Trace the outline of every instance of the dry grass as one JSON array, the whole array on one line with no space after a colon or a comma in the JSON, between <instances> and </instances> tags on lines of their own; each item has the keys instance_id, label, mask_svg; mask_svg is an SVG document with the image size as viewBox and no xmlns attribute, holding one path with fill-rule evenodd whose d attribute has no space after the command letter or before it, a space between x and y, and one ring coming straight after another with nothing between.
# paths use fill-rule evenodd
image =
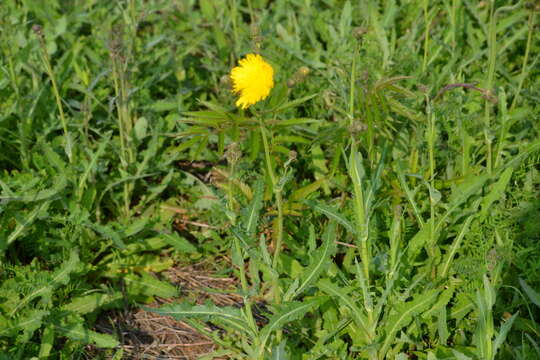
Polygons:
<instances>
[{"instance_id":1,"label":"dry grass","mask_svg":"<svg viewBox=\"0 0 540 360\"><path fill-rule=\"evenodd\" d=\"M179 359L194 360L210 353L215 350L215 344L206 336L200 333L186 322L175 320L167 316L163 316L137 308L127 308L123 310L116 310L108 313L96 326L97 331L116 334L120 340L125 359ZM237 279L231 278L214 276L209 264L201 263L187 266L178 265L168 270L164 273L171 283L182 289L179 298L167 299L156 298L148 307L158 307L167 303L183 301L202 303L209 300L219 306L239 306L242 302L241 297L236 294ZM207 324L207 330L212 331L218 329L211 324Z\"/></svg>"}]
</instances>

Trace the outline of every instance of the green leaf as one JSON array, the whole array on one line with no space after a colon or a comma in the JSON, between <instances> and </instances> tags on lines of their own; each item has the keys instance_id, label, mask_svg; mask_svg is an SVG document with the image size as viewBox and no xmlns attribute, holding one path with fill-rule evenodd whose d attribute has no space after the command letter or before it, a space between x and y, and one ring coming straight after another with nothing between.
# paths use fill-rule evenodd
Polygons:
<instances>
[{"instance_id":1,"label":"green leaf","mask_svg":"<svg viewBox=\"0 0 540 360\"><path fill-rule=\"evenodd\" d=\"M286 340L283 340L279 345L274 347L272 350L272 355L271 360L289 360L289 357L285 350Z\"/></svg>"},{"instance_id":2,"label":"green leaf","mask_svg":"<svg viewBox=\"0 0 540 360\"><path fill-rule=\"evenodd\" d=\"M320 179L315 181L301 188L296 190L289 196L289 200L296 201L304 200L310 194L318 190L322 184L323 185L326 181L326 178L322 178Z\"/></svg>"},{"instance_id":3,"label":"green leaf","mask_svg":"<svg viewBox=\"0 0 540 360\"><path fill-rule=\"evenodd\" d=\"M490 175L484 174L482 175L472 175L466 178L463 183L460 184L452 189L452 193L448 199L449 208L447 212L450 212L458 207L471 196L480 192L480 189L485 185L486 181L490 179Z\"/></svg>"},{"instance_id":4,"label":"green leaf","mask_svg":"<svg viewBox=\"0 0 540 360\"><path fill-rule=\"evenodd\" d=\"M51 183L54 185L50 188L45 190L41 190L34 193L28 192L23 195L0 196L0 200L7 202L15 201L27 203L48 200L54 197L60 193L67 185L67 177L63 174L53 177Z\"/></svg>"},{"instance_id":5,"label":"green leaf","mask_svg":"<svg viewBox=\"0 0 540 360\"><path fill-rule=\"evenodd\" d=\"M440 309L445 308L446 308L454 293L454 287L450 287L446 289L442 291L442 292L438 298L437 302L428 310L421 315L425 319L429 319L430 316L436 316Z\"/></svg>"},{"instance_id":6,"label":"green leaf","mask_svg":"<svg viewBox=\"0 0 540 360\"><path fill-rule=\"evenodd\" d=\"M82 315L93 312L97 309L112 302L123 298L122 293L118 292L114 292L113 294L97 293L85 296L73 298L68 304L65 305L60 309L73 312Z\"/></svg>"},{"instance_id":7,"label":"green leaf","mask_svg":"<svg viewBox=\"0 0 540 360\"><path fill-rule=\"evenodd\" d=\"M320 280L317 284L320 290L331 296L336 298L342 302L346 306L351 310L352 317L356 324L360 327L361 331L367 334L367 330L368 330L366 317L363 311L356 305L356 301L351 297L347 294L349 289L339 287L330 281L330 280L326 278Z\"/></svg>"},{"instance_id":8,"label":"green leaf","mask_svg":"<svg viewBox=\"0 0 540 360\"><path fill-rule=\"evenodd\" d=\"M307 200L303 202L313 209L327 216L329 219L334 220L343 226L349 233L353 234L357 233L353 225L341 214L334 208L312 200Z\"/></svg>"},{"instance_id":9,"label":"green leaf","mask_svg":"<svg viewBox=\"0 0 540 360\"><path fill-rule=\"evenodd\" d=\"M176 287L167 282L161 281L146 273L142 273L140 277L134 274L129 274L122 278L127 283L128 291L132 294L148 296L157 296L165 298L170 298L178 295L178 291Z\"/></svg>"},{"instance_id":10,"label":"green leaf","mask_svg":"<svg viewBox=\"0 0 540 360\"><path fill-rule=\"evenodd\" d=\"M452 349L452 353L455 357L458 360L472 360L472 358L454 349Z\"/></svg>"},{"instance_id":11,"label":"green leaf","mask_svg":"<svg viewBox=\"0 0 540 360\"><path fill-rule=\"evenodd\" d=\"M408 325L414 318L430 308L432 304L436 301L439 290L434 288L433 290L429 290L415 296L413 300L402 303L396 303L389 316L384 327L385 335L385 339L380 352L381 354L385 354L392 343L397 332L402 328Z\"/></svg>"},{"instance_id":12,"label":"green leaf","mask_svg":"<svg viewBox=\"0 0 540 360\"><path fill-rule=\"evenodd\" d=\"M500 347L504 342L518 314L517 312L504 322L500 328L498 333L493 343L493 355L496 355L498 350Z\"/></svg>"},{"instance_id":13,"label":"green leaf","mask_svg":"<svg viewBox=\"0 0 540 360\"><path fill-rule=\"evenodd\" d=\"M492 204L496 201L500 199L503 195L508 184L511 178L513 173L513 169L509 167L502 173L499 179L492 187L489 192L484 198L481 205L482 211L482 216L487 216Z\"/></svg>"},{"instance_id":14,"label":"green leaf","mask_svg":"<svg viewBox=\"0 0 540 360\"><path fill-rule=\"evenodd\" d=\"M42 211L46 211L49 205L49 202L43 202L38 205L28 214L24 218L19 220L17 216L15 217L17 220L17 224L16 228L12 231L5 241L5 245L9 245L13 242L20 236L21 236L26 229L30 226ZM0 249L4 248L4 246L0 246Z\"/></svg>"},{"instance_id":15,"label":"green leaf","mask_svg":"<svg viewBox=\"0 0 540 360\"><path fill-rule=\"evenodd\" d=\"M435 226L434 228L434 232L435 233L431 234L431 228L429 222L415 234L408 244L407 253L407 258L414 260L423 246L429 243L431 239L435 242L438 237L438 232Z\"/></svg>"},{"instance_id":16,"label":"green leaf","mask_svg":"<svg viewBox=\"0 0 540 360\"><path fill-rule=\"evenodd\" d=\"M311 123L320 122L321 120L309 118L294 118L292 119L280 120L280 121L273 125L273 126L278 127L288 127L298 125L302 125Z\"/></svg>"},{"instance_id":17,"label":"green leaf","mask_svg":"<svg viewBox=\"0 0 540 360\"><path fill-rule=\"evenodd\" d=\"M35 331L40 328L43 322L43 318L49 315L49 311L33 309L25 313L25 316L12 320L7 321L7 325L0 329L0 336L7 336L11 337L16 335L20 330L24 331L23 335L23 339L29 340L32 336Z\"/></svg>"},{"instance_id":18,"label":"green leaf","mask_svg":"<svg viewBox=\"0 0 540 360\"><path fill-rule=\"evenodd\" d=\"M451 308L450 314L451 318L457 320L458 322L465 317L468 313L474 309L474 301L473 303L466 293L458 293L456 296L456 301Z\"/></svg>"},{"instance_id":19,"label":"green leaf","mask_svg":"<svg viewBox=\"0 0 540 360\"><path fill-rule=\"evenodd\" d=\"M363 179L365 175L365 171L362 162L362 154L354 150L351 153L349 161L349 175L353 184L353 201L355 213L356 229L356 233L360 240L361 241L365 241L368 237L368 218L366 213L368 210L364 201Z\"/></svg>"},{"instance_id":20,"label":"green leaf","mask_svg":"<svg viewBox=\"0 0 540 360\"><path fill-rule=\"evenodd\" d=\"M171 234L161 234L158 238L162 239L180 253L188 253L190 254L198 252L197 247L193 245L193 244L183 237L182 237L176 233Z\"/></svg>"},{"instance_id":21,"label":"green leaf","mask_svg":"<svg viewBox=\"0 0 540 360\"><path fill-rule=\"evenodd\" d=\"M55 329L53 325L49 324L43 329L42 333L39 353L39 357L40 359L47 358L50 356L51 351L53 347L55 335L54 329Z\"/></svg>"},{"instance_id":22,"label":"green leaf","mask_svg":"<svg viewBox=\"0 0 540 360\"><path fill-rule=\"evenodd\" d=\"M119 234L115 231L108 225L103 225L96 223L86 222L82 224L93 230L101 235L106 238L110 239L117 247L125 250L126 246Z\"/></svg>"},{"instance_id":23,"label":"green leaf","mask_svg":"<svg viewBox=\"0 0 540 360\"><path fill-rule=\"evenodd\" d=\"M346 1L343 7L341 14L340 21L338 27L339 33L341 38L345 38L348 33L350 33L351 29L350 29L352 18L352 9L350 1Z\"/></svg>"},{"instance_id":24,"label":"green leaf","mask_svg":"<svg viewBox=\"0 0 540 360\"><path fill-rule=\"evenodd\" d=\"M260 211L263 205L264 186L264 182L262 179L258 179L254 186L255 190L254 193L253 198L249 206L242 211L242 221L244 225L245 231L248 236L252 236L255 232L256 228L258 224Z\"/></svg>"},{"instance_id":25,"label":"green leaf","mask_svg":"<svg viewBox=\"0 0 540 360\"><path fill-rule=\"evenodd\" d=\"M16 308L12 311L11 315L15 314L18 310L26 305L34 299L44 296L48 296L54 289L62 285L66 285L69 281L70 275L76 268L79 263L79 258L78 253L74 250L71 251L69 259L65 261L59 269L55 271L53 277L47 284L42 286L35 289L28 295L20 301Z\"/></svg>"},{"instance_id":26,"label":"green leaf","mask_svg":"<svg viewBox=\"0 0 540 360\"><path fill-rule=\"evenodd\" d=\"M190 319L197 319L203 321L221 322L222 323L230 326L241 332L246 333L250 328L248 323L244 319L240 311L240 309L231 307L218 307L210 302L203 305L192 305L185 303L181 303L179 304L172 304L163 306L159 308L145 308L145 310L163 315L170 316L177 320Z\"/></svg>"},{"instance_id":27,"label":"green leaf","mask_svg":"<svg viewBox=\"0 0 540 360\"><path fill-rule=\"evenodd\" d=\"M291 302L280 304L277 311L271 316L267 325L261 330L260 335L261 341L263 345L267 344L270 335L275 331L282 329L285 325L302 317L314 307L320 303L319 299L302 302Z\"/></svg>"},{"instance_id":28,"label":"green leaf","mask_svg":"<svg viewBox=\"0 0 540 360\"><path fill-rule=\"evenodd\" d=\"M524 280L520 278L519 281L520 284L523 289L528 296L532 303L533 303L537 306L540 307L540 294L527 284Z\"/></svg>"},{"instance_id":29,"label":"green leaf","mask_svg":"<svg viewBox=\"0 0 540 360\"><path fill-rule=\"evenodd\" d=\"M112 336L108 334L98 333L90 330L85 327L79 323L70 323L68 324L55 324L55 327L58 332L71 339L76 341L80 341L85 344L95 344L99 348L113 348L119 345L119 342Z\"/></svg>"},{"instance_id":30,"label":"green leaf","mask_svg":"<svg viewBox=\"0 0 540 360\"><path fill-rule=\"evenodd\" d=\"M293 291L287 291L287 293L284 297L284 301L288 301L299 295L312 284L317 281L321 273L331 265L331 256L336 252L336 245L335 241L336 235L336 224L334 221L330 221L326 228L323 238L323 243L313 254L311 263L302 273L298 287Z\"/></svg>"},{"instance_id":31,"label":"green leaf","mask_svg":"<svg viewBox=\"0 0 540 360\"><path fill-rule=\"evenodd\" d=\"M318 95L320 95L317 93L315 94L309 95L296 100L290 101L278 106L277 108L273 109L273 111L277 113L278 112L283 111L289 108L298 106L299 105L313 98Z\"/></svg>"}]
</instances>

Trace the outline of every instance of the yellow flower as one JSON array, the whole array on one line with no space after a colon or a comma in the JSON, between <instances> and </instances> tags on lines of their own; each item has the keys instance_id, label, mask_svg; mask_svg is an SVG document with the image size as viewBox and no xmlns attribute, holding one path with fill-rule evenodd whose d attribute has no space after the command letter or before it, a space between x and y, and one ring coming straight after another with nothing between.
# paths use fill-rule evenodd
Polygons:
<instances>
[{"instance_id":1,"label":"yellow flower","mask_svg":"<svg viewBox=\"0 0 540 360\"><path fill-rule=\"evenodd\" d=\"M271 65L266 62L259 54L249 54L244 59L239 60L239 66L232 68L230 76L233 83L233 92L241 94L235 105L244 109L267 97L274 85L273 77L274 71Z\"/></svg>"}]
</instances>

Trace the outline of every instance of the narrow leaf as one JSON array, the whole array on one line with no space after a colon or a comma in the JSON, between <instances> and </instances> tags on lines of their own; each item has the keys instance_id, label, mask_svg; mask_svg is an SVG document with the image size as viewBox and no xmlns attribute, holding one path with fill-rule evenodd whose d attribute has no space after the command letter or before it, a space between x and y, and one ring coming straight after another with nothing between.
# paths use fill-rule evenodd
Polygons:
<instances>
[{"instance_id":1,"label":"narrow leaf","mask_svg":"<svg viewBox=\"0 0 540 360\"><path fill-rule=\"evenodd\" d=\"M266 344L271 334L275 331L283 328L283 326L290 322L298 319L302 317L314 307L321 302L318 298L307 302L294 302L284 303L279 306L279 310L269 319L269 323L262 329L260 335L262 339L262 344Z\"/></svg>"},{"instance_id":2,"label":"narrow leaf","mask_svg":"<svg viewBox=\"0 0 540 360\"><path fill-rule=\"evenodd\" d=\"M353 234L357 233L353 225L341 214L334 208L312 200L306 200L305 203L313 209L323 214L329 218L329 219L334 220L343 226L349 233Z\"/></svg>"},{"instance_id":3,"label":"narrow leaf","mask_svg":"<svg viewBox=\"0 0 540 360\"><path fill-rule=\"evenodd\" d=\"M290 300L299 295L312 284L317 281L321 273L330 265L331 261L330 257L336 252L336 245L335 241L336 235L336 224L334 221L330 221L326 228L323 238L323 244L314 253L312 257L312 261L308 267L303 272L300 278L301 280L298 286L285 301Z\"/></svg>"}]
</instances>

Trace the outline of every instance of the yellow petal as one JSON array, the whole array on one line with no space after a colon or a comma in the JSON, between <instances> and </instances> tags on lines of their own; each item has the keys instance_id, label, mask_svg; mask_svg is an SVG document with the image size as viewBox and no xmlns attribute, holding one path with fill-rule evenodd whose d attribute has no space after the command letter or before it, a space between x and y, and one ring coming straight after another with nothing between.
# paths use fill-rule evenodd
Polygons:
<instances>
[{"instance_id":1,"label":"yellow petal","mask_svg":"<svg viewBox=\"0 0 540 360\"><path fill-rule=\"evenodd\" d=\"M274 85L273 77L274 71L271 65L266 62L259 54L247 54L246 57L239 61L239 66L232 68L230 76L233 86L233 92L238 93L240 96L235 105L244 109L266 98L269 94Z\"/></svg>"}]
</instances>

